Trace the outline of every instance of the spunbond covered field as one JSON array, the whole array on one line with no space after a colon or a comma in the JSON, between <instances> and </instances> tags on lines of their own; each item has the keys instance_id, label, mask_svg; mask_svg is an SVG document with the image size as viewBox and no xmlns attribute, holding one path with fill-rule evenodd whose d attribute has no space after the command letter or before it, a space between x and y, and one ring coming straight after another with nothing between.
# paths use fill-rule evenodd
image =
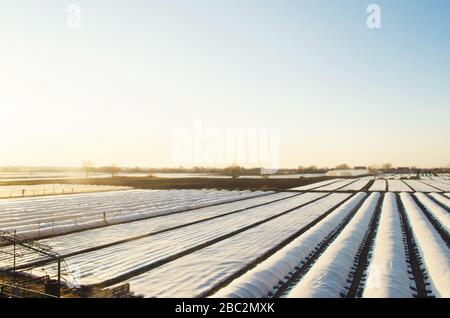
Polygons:
<instances>
[{"instance_id":1,"label":"spunbond covered field","mask_svg":"<svg viewBox=\"0 0 450 318\"><path fill-rule=\"evenodd\" d=\"M406 184L402 179L377 182L365 178L346 180L330 180L288 191L148 190L133 190L24 199L5 200L0 202L0 230L15 231L21 236L36 239L64 257L69 270L64 277L86 287L110 288L128 282L133 293L147 297L450 297L449 198L431 185L424 185L419 181ZM22 257L15 260L18 269L35 265L40 274L55 269L45 257L37 258ZM9 255L14 247L4 244L0 248L0 267L9 266L1 255ZM389 181L401 181L392 185L398 192L389 192ZM413 189L421 187L425 191L413 193Z\"/></svg>"}]
</instances>

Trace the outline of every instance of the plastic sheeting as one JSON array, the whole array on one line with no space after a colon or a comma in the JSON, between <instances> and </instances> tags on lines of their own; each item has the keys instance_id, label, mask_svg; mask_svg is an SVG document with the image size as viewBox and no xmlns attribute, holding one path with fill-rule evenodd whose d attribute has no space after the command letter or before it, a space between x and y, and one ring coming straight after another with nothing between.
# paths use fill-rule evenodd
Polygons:
<instances>
[{"instance_id":1,"label":"plastic sheeting","mask_svg":"<svg viewBox=\"0 0 450 318\"><path fill-rule=\"evenodd\" d=\"M416 198L421 202L421 203L432 215L441 225L450 235L450 213L449 213L444 209L436 203L425 194L421 193L415 193Z\"/></svg>"},{"instance_id":2,"label":"plastic sheeting","mask_svg":"<svg viewBox=\"0 0 450 318\"><path fill-rule=\"evenodd\" d=\"M423 213L414 201L410 194L405 193L401 193L400 196L415 237L420 253L424 261L424 264L428 273L434 295L438 297L450 297L450 250L442 239L427 219Z\"/></svg>"},{"instance_id":3,"label":"plastic sheeting","mask_svg":"<svg viewBox=\"0 0 450 318\"><path fill-rule=\"evenodd\" d=\"M372 255L373 255L368 268L368 274L363 293L363 298L411 298L413 295L410 287L412 283L409 277L402 231L401 222L396 201L395 195L391 193L387 193L384 198L382 208L380 219Z\"/></svg>"},{"instance_id":4,"label":"plastic sheeting","mask_svg":"<svg viewBox=\"0 0 450 318\"><path fill-rule=\"evenodd\" d=\"M369 228L370 222L380 197L380 194L375 192L371 194L349 223L335 240L325 251L311 268L294 288L289 292L288 297L301 298L338 298L348 285L347 279L354 263L354 260L360 246Z\"/></svg>"}]
</instances>

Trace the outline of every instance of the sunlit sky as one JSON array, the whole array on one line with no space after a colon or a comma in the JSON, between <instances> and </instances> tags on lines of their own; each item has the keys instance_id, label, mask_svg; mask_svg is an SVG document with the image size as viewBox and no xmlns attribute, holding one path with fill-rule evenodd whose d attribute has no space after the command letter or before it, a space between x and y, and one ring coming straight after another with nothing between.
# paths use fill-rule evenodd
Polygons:
<instances>
[{"instance_id":1,"label":"sunlit sky","mask_svg":"<svg viewBox=\"0 0 450 318\"><path fill-rule=\"evenodd\" d=\"M450 164L450 1L391 0L387 1L279 0L170 0L126 1L0 0L0 165L34 165L79 166L83 160L92 160L97 165L115 163L125 166L178 166L173 157L173 132L182 129L192 130L197 121L207 128L273 128L279 131L279 160L282 167L305 165L332 166L343 162L353 165L366 165L390 162L397 166L445 166ZM375 2L381 6L382 29L370 29L366 27L367 5ZM72 2L81 7L81 29L68 29L66 8Z\"/></svg>"}]
</instances>

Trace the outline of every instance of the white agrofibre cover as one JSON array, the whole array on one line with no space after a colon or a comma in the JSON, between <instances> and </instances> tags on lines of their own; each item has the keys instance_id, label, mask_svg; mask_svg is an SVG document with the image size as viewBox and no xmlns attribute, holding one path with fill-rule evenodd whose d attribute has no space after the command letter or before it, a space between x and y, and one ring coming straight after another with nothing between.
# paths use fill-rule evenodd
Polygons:
<instances>
[{"instance_id":1,"label":"white agrofibre cover","mask_svg":"<svg viewBox=\"0 0 450 318\"><path fill-rule=\"evenodd\" d=\"M0 229L9 231L16 230L23 238L34 239L65 234L81 230L95 228L115 224L140 220L150 217L199 208L214 204L225 203L241 199L263 195L265 192L201 190L126 190L91 194L69 195L61 197L53 196L49 197L0 201Z\"/></svg>"},{"instance_id":2,"label":"white agrofibre cover","mask_svg":"<svg viewBox=\"0 0 450 318\"><path fill-rule=\"evenodd\" d=\"M416 191L423 192L443 192L421 181L417 180L404 180L405 184L406 183L412 188Z\"/></svg>"},{"instance_id":3,"label":"white agrofibre cover","mask_svg":"<svg viewBox=\"0 0 450 318\"><path fill-rule=\"evenodd\" d=\"M415 193L416 198L420 201L423 205L433 216L442 226L449 234L450 232L450 213L449 213L444 209L436 203L429 198L426 194L422 193Z\"/></svg>"},{"instance_id":4,"label":"white agrofibre cover","mask_svg":"<svg viewBox=\"0 0 450 318\"><path fill-rule=\"evenodd\" d=\"M124 243L67 258L65 260L69 268L81 268L83 273L78 282L84 284L94 284L150 264L201 244L206 244L212 240L261 221L325 196L323 193L305 193L284 200L248 210L234 215L230 215L200 223Z\"/></svg>"},{"instance_id":5,"label":"white agrofibre cover","mask_svg":"<svg viewBox=\"0 0 450 318\"><path fill-rule=\"evenodd\" d=\"M349 194L336 194L330 195L308 205L304 206L278 218L252 228L220 242L211 245L138 276L128 280L133 291L146 297L203 297L204 293L238 272L245 266L255 261L258 257L274 248L285 239L306 226L337 204L343 201Z\"/></svg>"},{"instance_id":6,"label":"white agrofibre cover","mask_svg":"<svg viewBox=\"0 0 450 318\"><path fill-rule=\"evenodd\" d=\"M331 180L327 180L311 184L299 187L293 188L291 190L301 191L314 189L317 188L334 183L337 181L341 181L343 179L333 179Z\"/></svg>"},{"instance_id":7,"label":"white agrofibre cover","mask_svg":"<svg viewBox=\"0 0 450 318\"><path fill-rule=\"evenodd\" d=\"M333 191L348 185L356 180L354 179L349 179L340 181L327 185L326 185L315 190L326 191Z\"/></svg>"},{"instance_id":8,"label":"white agrofibre cover","mask_svg":"<svg viewBox=\"0 0 450 318\"><path fill-rule=\"evenodd\" d=\"M287 296L291 298L339 298L347 285L348 276L354 263L354 259L358 251L360 245L369 228L370 222L380 197L380 194L375 192L371 194L353 218L336 239L324 252L317 261Z\"/></svg>"},{"instance_id":9,"label":"white agrofibre cover","mask_svg":"<svg viewBox=\"0 0 450 318\"><path fill-rule=\"evenodd\" d=\"M401 180L387 180L388 184L388 190L394 192L413 192L413 190L405 183Z\"/></svg>"},{"instance_id":10,"label":"white agrofibre cover","mask_svg":"<svg viewBox=\"0 0 450 318\"><path fill-rule=\"evenodd\" d=\"M338 190L339 191L359 191L369 183L367 182L371 181L367 178L363 178L361 179L356 181Z\"/></svg>"},{"instance_id":11,"label":"white agrofibre cover","mask_svg":"<svg viewBox=\"0 0 450 318\"><path fill-rule=\"evenodd\" d=\"M371 261L368 270L368 275L363 294L363 298L410 298L413 296L410 288L411 284L408 273L408 266L406 262L406 254L404 248L403 236L399 214L394 193L387 193L384 198L382 208L379 225L376 237Z\"/></svg>"},{"instance_id":12,"label":"white agrofibre cover","mask_svg":"<svg viewBox=\"0 0 450 318\"><path fill-rule=\"evenodd\" d=\"M316 225L266 260L235 280L229 285L217 292L213 297L236 298L260 298L268 296L268 295L280 281L284 281L286 276L291 272L318 246L318 243L325 239L330 234L367 195L364 193L358 193L346 202Z\"/></svg>"},{"instance_id":13,"label":"white agrofibre cover","mask_svg":"<svg viewBox=\"0 0 450 318\"><path fill-rule=\"evenodd\" d=\"M423 181L423 182L432 186L443 191L450 191L450 185L443 183L445 182L440 182L433 180L426 180L428 181Z\"/></svg>"},{"instance_id":14,"label":"white agrofibre cover","mask_svg":"<svg viewBox=\"0 0 450 318\"><path fill-rule=\"evenodd\" d=\"M440 203L449 209L450 209L450 199L446 196L436 193L431 193L430 196L432 197Z\"/></svg>"},{"instance_id":15,"label":"white agrofibre cover","mask_svg":"<svg viewBox=\"0 0 450 318\"><path fill-rule=\"evenodd\" d=\"M165 215L153 218L92 229L54 237L42 240L39 242L52 247L54 251L64 255L69 253L78 252L85 249L98 247L102 245L156 232L183 225L191 226L188 223L204 220L203 224L207 225L207 219L217 217L224 217L229 213L234 213L234 218L239 218L241 214L244 214L258 205L265 204L274 204L272 202L297 195L291 192L280 192L268 195L260 196L240 201L234 202L191 210L173 215ZM17 259L16 261L18 265L32 261L36 261L36 255L29 254ZM0 247L0 253L12 253L13 247L11 246Z\"/></svg>"},{"instance_id":16,"label":"white agrofibre cover","mask_svg":"<svg viewBox=\"0 0 450 318\"><path fill-rule=\"evenodd\" d=\"M386 191L387 183L386 185L386 180L382 179L376 179L370 188L369 191Z\"/></svg>"},{"instance_id":17,"label":"white agrofibre cover","mask_svg":"<svg viewBox=\"0 0 450 318\"><path fill-rule=\"evenodd\" d=\"M429 278L434 295L438 297L450 298L450 250L436 231L428 221L423 213L414 201L409 193L401 193L400 195L417 244L425 266L429 275Z\"/></svg>"}]
</instances>

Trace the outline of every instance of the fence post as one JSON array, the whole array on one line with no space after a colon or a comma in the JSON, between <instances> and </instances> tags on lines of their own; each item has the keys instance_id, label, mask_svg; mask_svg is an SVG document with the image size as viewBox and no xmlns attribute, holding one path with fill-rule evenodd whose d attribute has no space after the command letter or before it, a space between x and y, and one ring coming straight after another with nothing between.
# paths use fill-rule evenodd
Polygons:
<instances>
[{"instance_id":1,"label":"fence post","mask_svg":"<svg viewBox=\"0 0 450 318\"><path fill-rule=\"evenodd\" d=\"M16 230L14 230L14 238L13 255L13 285L17 284L16 283Z\"/></svg>"},{"instance_id":2,"label":"fence post","mask_svg":"<svg viewBox=\"0 0 450 318\"><path fill-rule=\"evenodd\" d=\"M60 298L61 296L61 258L58 258L58 286L57 297Z\"/></svg>"}]
</instances>

